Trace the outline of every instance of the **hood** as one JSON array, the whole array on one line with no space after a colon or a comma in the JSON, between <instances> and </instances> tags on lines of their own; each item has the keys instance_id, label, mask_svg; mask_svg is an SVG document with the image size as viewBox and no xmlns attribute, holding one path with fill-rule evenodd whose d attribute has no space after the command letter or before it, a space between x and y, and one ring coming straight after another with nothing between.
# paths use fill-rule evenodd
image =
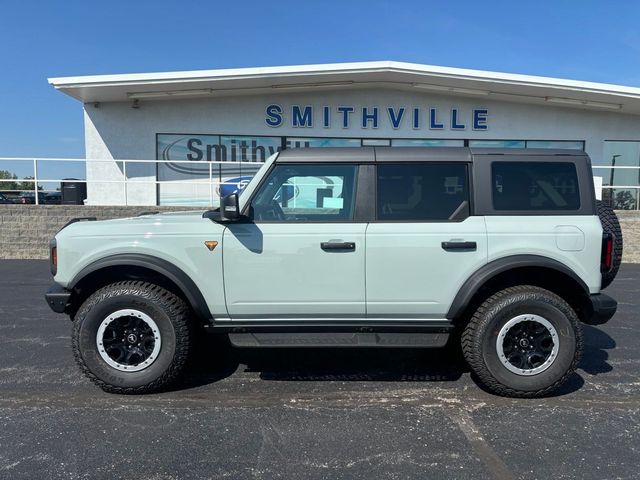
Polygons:
<instances>
[{"instance_id":1,"label":"hood","mask_svg":"<svg viewBox=\"0 0 640 480\"><path fill-rule=\"evenodd\" d=\"M204 210L193 211L158 213L152 212L146 215L97 221L78 221L70 224L61 230L58 234L74 236L88 236L102 235L106 237L112 237L144 235L148 236L158 234L164 235L213 233L222 232L225 226L203 217Z\"/></svg>"}]
</instances>

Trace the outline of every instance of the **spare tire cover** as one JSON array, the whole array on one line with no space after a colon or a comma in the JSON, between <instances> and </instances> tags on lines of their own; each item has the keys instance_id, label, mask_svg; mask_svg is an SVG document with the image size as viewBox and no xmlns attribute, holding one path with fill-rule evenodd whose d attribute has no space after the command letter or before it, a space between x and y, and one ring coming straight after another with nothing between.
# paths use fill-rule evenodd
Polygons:
<instances>
[{"instance_id":1,"label":"spare tire cover","mask_svg":"<svg viewBox=\"0 0 640 480\"><path fill-rule=\"evenodd\" d=\"M618 272L622 260L623 246L623 237L619 221L614 211L600 200L596 200L597 212L601 222L604 232L613 235L614 241L612 258L613 262L612 267L609 271L602 274L602 283L601 288L603 289L609 286L615 278Z\"/></svg>"}]
</instances>

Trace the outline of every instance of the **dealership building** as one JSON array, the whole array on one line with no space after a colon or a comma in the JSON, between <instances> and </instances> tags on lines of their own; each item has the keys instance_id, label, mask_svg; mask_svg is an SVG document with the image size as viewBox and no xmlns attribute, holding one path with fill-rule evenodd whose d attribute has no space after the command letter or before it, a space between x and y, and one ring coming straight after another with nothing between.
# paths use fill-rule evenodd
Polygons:
<instances>
[{"instance_id":1,"label":"dealership building","mask_svg":"<svg viewBox=\"0 0 640 480\"><path fill-rule=\"evenodd\" d=\"M216 203L221 183L242 185L272 153L285 148L383 146L410 146L540 148L561 148L586 150L595 166L636 167L640 165L640 88L552 78L384 61L372 62L178 72L53 78L48 81L57 89L83 103L85 127L87 203L97 205L205 205ZM639 170L634 168L596 169L595 174L604 185L603 195L610 197L618 208L638 209Z\"/></svg>"}]
</instances>

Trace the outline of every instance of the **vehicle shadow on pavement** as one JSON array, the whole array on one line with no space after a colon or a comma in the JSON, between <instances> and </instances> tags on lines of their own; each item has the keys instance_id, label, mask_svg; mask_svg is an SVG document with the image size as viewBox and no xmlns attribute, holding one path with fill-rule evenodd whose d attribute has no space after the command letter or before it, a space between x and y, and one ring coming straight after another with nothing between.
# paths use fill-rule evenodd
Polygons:
<instances>
[{"instance_id":1,"label":"vehicle shadow on pavement","mask_svg":"<svg viewBox=\"0 0 640 480\"><path fill-rule=\"evenodd\" d=\"M232 375L239 370L246 372L258 372L261 379L269 381L371 381L408 382L457 381L468 369L459 347L454 343L442 349L378 348L321 348L313 349L301 348L243 349L231 347L225 337L209 336L200 339L196 348L196 352L183 381L174 388L179 389L187 389L218 381Z\"/></svg>"},{"instance_id":2,"label":"vehicle shadow on pavement","mask_svg":"<svg viewBox=\"0 0 640 480\"><path fill-rule=\"evenodd\" d=\"M587 325L583 325L584 339L584 350L582 360L578 367L591 375L596 375L612 371L613 367L607 362L609 355L607 351L616 347L616 342L612 337L602 330L597 327Z\"/></svg>"},{"instance_id":3,"label":"vehicle shadow on pavement","mask_svg":"<svg viewBox=\"0 0 640 480\"><path fill-rule=\"evenodd\" d=\"M271 351L266 358L258 352L246 352L250 355L245 358L247 370L260 372L260 377L265 380L276 381L386 381L395 382L408 381L412 382L457 381L468 368L461 356L451 348L438 350L373 348L351 349L328 348L314 351L308 349Z\"/></svg>"},{"instance_id":4,"label":"vehicle shadow on pavement","mask_svg":"<svg viewBox=\"0 0 640 480\"><path fill-rule=\"evenodd\" d=\"M469 370L458 343L452 339L447 347L442 349L337 348L311 349L297 348L249 349L232 348L225 337L207 335L199 338L191 362L182 381L175 385L174 390L183 390L213 383L234 375L238 371L257 372L263 381L361 381L418 382L456 381ZM608 356L607 350L615 347L616 343L608 334L596 327L583 325L585 342L583 358L579 366L586 374L595 375L612 371L612 366L607 362ZM584 380L577 371L553 396L561 396L577 391L585 384ZM479 382L471 375L474 382Z\"/></svg>"}]
</instances>

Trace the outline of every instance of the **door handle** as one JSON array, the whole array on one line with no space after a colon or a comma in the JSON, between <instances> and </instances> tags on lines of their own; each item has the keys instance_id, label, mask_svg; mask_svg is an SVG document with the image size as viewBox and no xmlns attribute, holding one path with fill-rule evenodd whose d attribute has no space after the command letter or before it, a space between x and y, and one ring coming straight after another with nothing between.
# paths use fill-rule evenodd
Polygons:
<instances>
[{"instance_id":1,"label":"door handle","mask_svg":"<svg viewBox=\"0 0 640 480\"><path fill-rule=\"evenodd\" d=\"M472 241L450 241L448 242L442 242L441 245L442 249L446 251L474 251L478 248L476 242Z\"/></svg>"},{"instance_id":2,"label":"door handle","mask_svg":"<svg viewBox=\"0 0 640 480\"><path fill-rule=\"evenodd\" d=\"M352 251L355 250L355 242L321 242L320 246L323 250L327 251L338 250L348 250Z\"/></svg>"}]
</instances>

